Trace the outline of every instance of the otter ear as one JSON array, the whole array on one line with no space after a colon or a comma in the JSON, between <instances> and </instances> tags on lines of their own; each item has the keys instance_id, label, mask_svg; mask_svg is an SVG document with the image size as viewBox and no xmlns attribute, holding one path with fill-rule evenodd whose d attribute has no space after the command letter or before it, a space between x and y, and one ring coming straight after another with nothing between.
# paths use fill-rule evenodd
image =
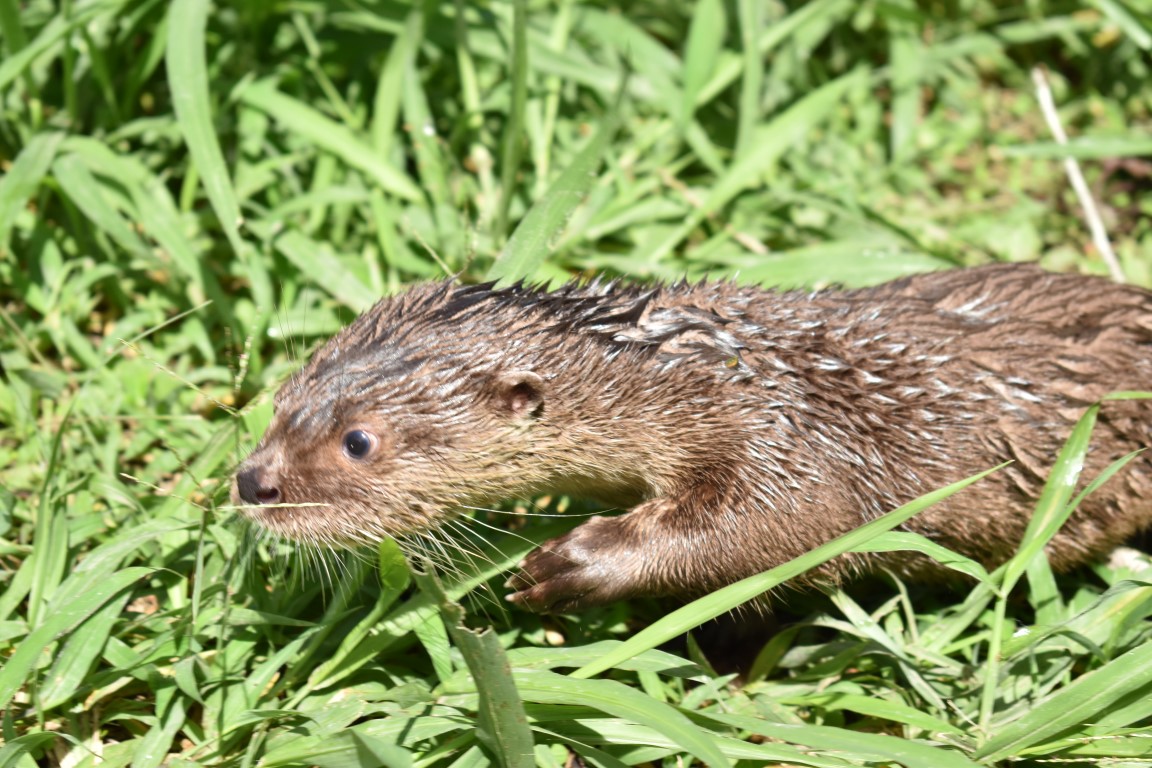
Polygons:
<instances>
[{"instance_id":1,"label":"otter ear","mask_svg":"<svg viewBox=\"0 0 1152 768\"><path fill-rule=\"evenodd\" d=\"M544 380L538 375L529 371L508 371L498 375L495 382L498 401L509 414L515 417L536 417L542 412L544 401Z\"/></svg>"}]
</instances>

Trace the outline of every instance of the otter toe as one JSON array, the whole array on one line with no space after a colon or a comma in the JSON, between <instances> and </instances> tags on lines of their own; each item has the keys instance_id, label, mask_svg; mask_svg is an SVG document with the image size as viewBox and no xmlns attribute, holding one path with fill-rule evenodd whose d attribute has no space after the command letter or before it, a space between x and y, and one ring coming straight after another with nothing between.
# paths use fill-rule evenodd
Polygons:
<instances>
[{"instance_id":1,"label":"otter toe","mask_svg":"<svg viewBox=\"0 0 1152 768\"><path fill-rule=\"evenodd\" d=\"M561 612L578 609L595 590L595 578L586 565L572 560L567 554L553 550L541 548L530 554L520 565L521 570L506 581L506 586L517 591L508 596L507 600L535 613Z\"/></svg>"},{"instance_id":2,"label":"otter toe","mask_svg":"<svg viewBox=\"0 0 1152 768\"><path fill-rule=\"evenodd\" d=\"M627 580L618 569L615 573L610 569L614 558L603 547L603 529L612 527L613 523L603 519L594 519L558 538L547 542L527 556L520 564L520 571L508 579L505 586L516 591L508 596L508 600L528 610L539 613L572 611L610 602L627 592Z\"/></svg>"}]
</instances>

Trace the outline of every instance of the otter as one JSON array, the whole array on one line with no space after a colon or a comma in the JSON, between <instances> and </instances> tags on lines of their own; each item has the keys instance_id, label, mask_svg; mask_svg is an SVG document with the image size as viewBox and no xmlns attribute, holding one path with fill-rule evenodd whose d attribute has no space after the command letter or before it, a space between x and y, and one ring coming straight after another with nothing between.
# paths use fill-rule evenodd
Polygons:
<instances>
[{"instance_id":1,"label":"otter","mask_svg":"<svg viewBox=\"0 0 1152 768\"><path fill-rule=\"evenodd\" d=\"M328 342L275 396L275 414L266 434L235 475L232 498L251 520L280 536L327 546L352 546L439 529L466 509L547 493L588 497L631 509L623 515L593 518L531 552L509 582L511 602L537 612L566 612L637 596L693 597L785 562L933 489L1010 460L1008 467L913 518L904 527L991 567L1012 556L1055 457L1083 409L1112 391L1149 389L1152 384L1152 294L1140 288L1015 264L920 274L865 289L780 292L710 281L648 287L596 282L547 291L525 286L426 284L378 303ZM1063 571L1105 552L1152 522L1152 457L1144 453L1084 501L1047 548L1053 566ZM1089 480L1121 455L1152 444L1152 402L1120 400L1103 407L1083 475ZM940 568L927 558L891 553L844 555L805 577L812 583L884 568L915 579L939 576Z\"/></svg>"}]
</instances>

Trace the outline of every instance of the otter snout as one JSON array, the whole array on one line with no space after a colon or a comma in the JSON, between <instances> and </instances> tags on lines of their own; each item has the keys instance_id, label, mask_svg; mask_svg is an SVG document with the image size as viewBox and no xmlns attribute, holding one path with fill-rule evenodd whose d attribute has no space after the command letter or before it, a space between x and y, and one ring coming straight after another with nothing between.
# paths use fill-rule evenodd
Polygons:
<instances>
[{"instance_id":1,"label":"otter snout","mask_svg":"<svg viewBox=\"0 0 1152 768\"><path fill-rule=\"evenodd\" d=\"M247 466L236 473L233 489L233 501L238 500L250 505L264 505L280 503L282 494L273 475L264 468L259 466Z\"/></svg>"}]
</instances>

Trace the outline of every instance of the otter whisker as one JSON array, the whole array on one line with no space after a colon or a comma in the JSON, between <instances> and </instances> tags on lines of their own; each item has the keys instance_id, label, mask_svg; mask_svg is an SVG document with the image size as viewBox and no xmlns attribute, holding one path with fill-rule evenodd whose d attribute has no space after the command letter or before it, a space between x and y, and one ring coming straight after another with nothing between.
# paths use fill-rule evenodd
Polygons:
<instances>
[{"instance_id":1,"label":"otter whisker","mask_svg":"<svg viewBox=\"0 0 1152 768\"><path fill-rule=\"evenodd\" d=\"M498 533L502 533L534 546L538 546L538 542L513 531L490 524L476 518L472 518L471 522L476 525L483 527ZM489 560L490 564L495 565L495 561Z\"/></svg>"},{"instance_id":2,"label":"otter whisker","mask_svg":"<svg viewBox=\"0 0 1152 768\"><path fill-rule=\"evenodd\" d=\"M615 509L608 509L598 512L566 512L552 513L524 510L508 510L491 507L463 505L460 507L466 510L513 517L552 518L581 519L593 517L601 514L619 511ZM532 506L539 509L534 503Z\"/></svg>"}]
</instances>

